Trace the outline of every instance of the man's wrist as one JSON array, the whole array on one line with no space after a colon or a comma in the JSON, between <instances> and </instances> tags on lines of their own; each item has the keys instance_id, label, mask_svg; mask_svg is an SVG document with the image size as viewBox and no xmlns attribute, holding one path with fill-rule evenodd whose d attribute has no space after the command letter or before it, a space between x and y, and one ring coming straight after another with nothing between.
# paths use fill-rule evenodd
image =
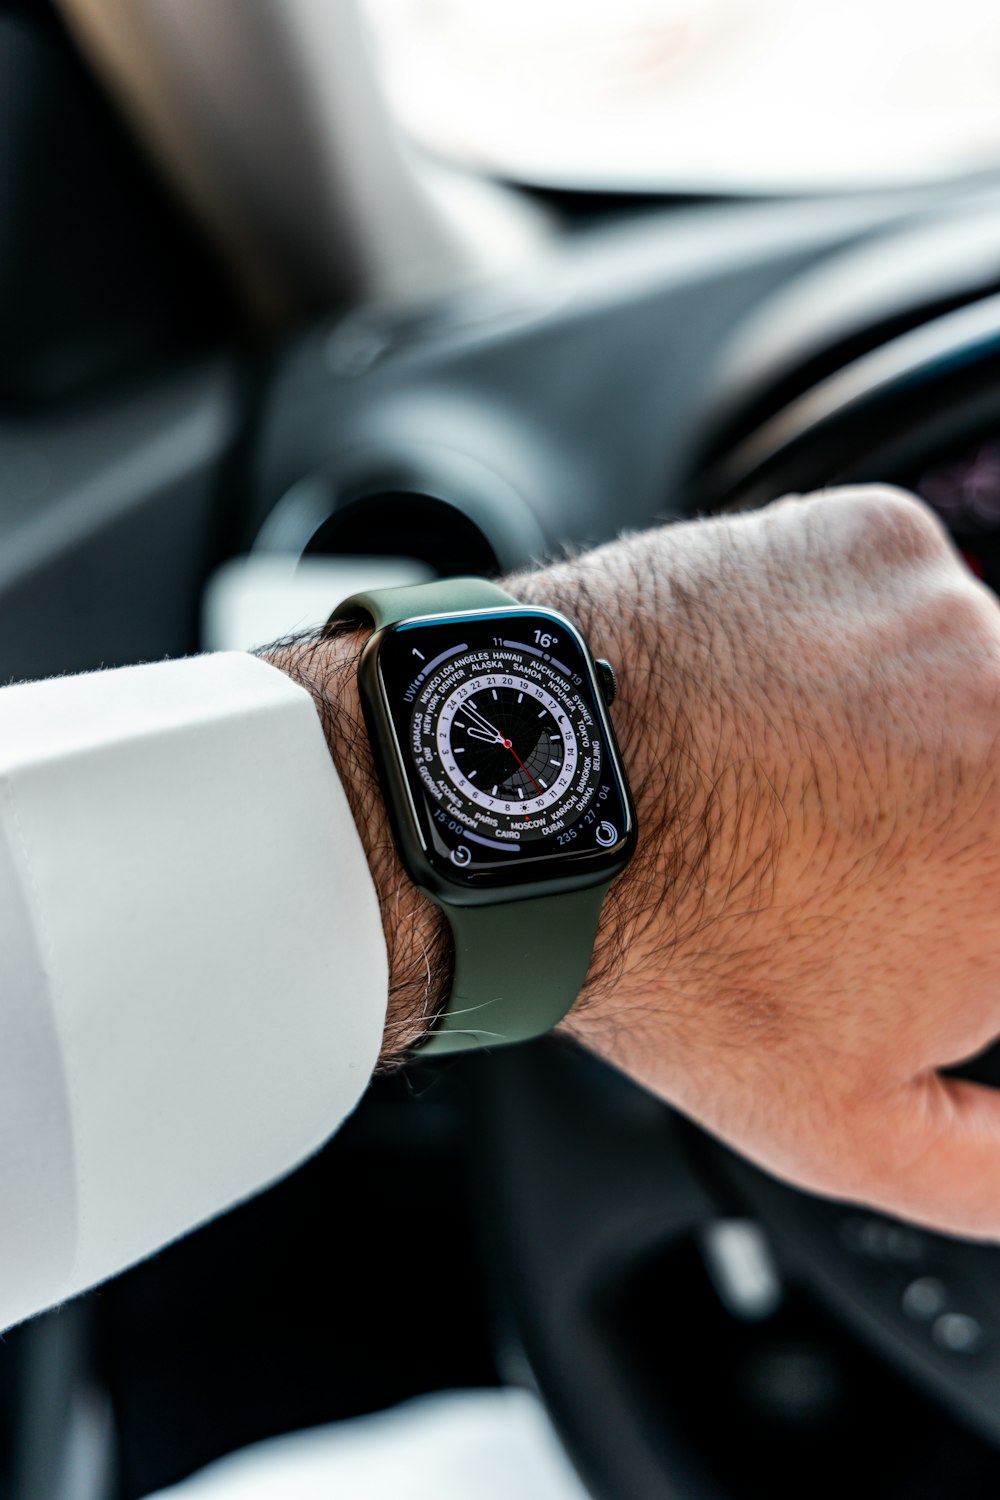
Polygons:
<instances>
[{"instance_id":1,"label":"man's wrist","mask_svg":"<svg viewBox=\"0 0 1000 1500\"><path fill-rule=\"evenodd\" d=\"M566 1023L569 1031L595 1043L606 1027L614 1027L626 956L634 942L641 953L641 932L652 876L647 852L661 847L665 800L648 741L662 717L662 703L657 704L659 719L653 720L655 632L641 621L630 579L621 575L621 549L616 547L613 567L599 554L519 576L503 584L518 600L561 611L577 623L594 652L612 659L619 682L612 717L636 803L640 833L640 849L626 872L613 886L605 902L585 986ZM332 757L350 803L378 893L389 960L390 989L386 1031L380 1065L388 1068L402 1061L428 1033L450 995L453 971L452 937L444 914L418 890L402 867L392 836L368 741L358 693L357 664L366 636L354 629L335 627L333 631L270 649L267 658L308 689L317 707Z\"/></svg>"},{"instance_id":2,"label":"man's wrist","mask_svg":"<svg viewBox=\"0 0 1000 1500\"><path fill-rule=\"evenodd\" d=\"M344 788L369 864L380 906L388 959L389 987L387 1018L378 1069L387 1070L401 1063L431 1030L450 993L453 967L452 940L444 914L417 889L401 865L393 840L363 718L357 684L357 663L366 636L355 629L336 628L305 638L299 638L267 649L266 658L309 692L316 706L334 765Z\"/></svg>"}]
</instances>

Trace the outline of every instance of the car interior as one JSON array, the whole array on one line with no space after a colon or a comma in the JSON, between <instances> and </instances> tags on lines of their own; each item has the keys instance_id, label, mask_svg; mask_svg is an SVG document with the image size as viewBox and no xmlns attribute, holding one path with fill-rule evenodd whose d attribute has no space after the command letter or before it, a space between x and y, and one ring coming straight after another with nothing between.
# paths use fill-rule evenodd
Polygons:
<instances>
[{"instance_id":1,"label":"car interior","mask_svg":"<svg viewBox=\"0 0 1000 1500\"><path fill-rule=\"evenodd\" d=\"M393 126L355 4L0 0L0 664L5 682L257 644L316 619L357 581L508 572L636 529L746 507L848 480L902 484L938 511L976 575L1000 590L1000 180L995 168L811 192L535 181L424 159ZM383 1410L423 1392L519 1384L537 1392L593 1500L766 1500L852 1490L893 1500L962 1500L1000 1488L1000 1252L797 1191L764 1174L566 1039L547 1039L503 1052L429 1060L373 1082L359 1110L323 1151L289 1179L79 1300L7 1333L0 1349L0 1495L8 1500L137 1500L260 1438ZM999 1057L987 1054L970 1071L1000 1084Z\"/></svg>"}]
</instances>

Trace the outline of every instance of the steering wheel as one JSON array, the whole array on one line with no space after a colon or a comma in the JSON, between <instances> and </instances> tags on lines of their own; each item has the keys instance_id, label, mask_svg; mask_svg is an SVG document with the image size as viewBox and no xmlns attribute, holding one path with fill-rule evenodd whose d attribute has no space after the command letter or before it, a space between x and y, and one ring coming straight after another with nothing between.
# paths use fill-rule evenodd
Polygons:
<instances>
[{"instance_id":1,"label":"steering wheel","mask_svg":"<svg viewBox=\"0 0 1000 1500\"><path fill-rule=\"evenodd\" d=\"M558 1039L479 1062L475 1091L479 1104L482 1218L510 1370L535 1383L588 1487L598 1500L644 1500L664 1496L719 1500L761 1491L739 1487L739 1453L727 1452L722 1399L699 1418L677 1370L673 1370L670 1256L681 1256L719 1217L744 1216L761 1225L784 1267L862 1343L883 1356L929 1396L927 1422L941 1405L993 1445L1000 1446L1000 1251L917 1229L851 1205L827 1201L787 1187L752 1167L607 1068ZM921 491L937 506L975 570L1000 590L1000 442L990 446L1000 424L1000 297L992 296L909 331L821 381L691 476L690 508L709 511L758 506L778 496L840 482L893 481ZM1000 1087L1000 1048L962 1071ZM912 1420L897 1440L913 1457L922 1435ZM722 1337L706 1302L705 1340ZM703 1373L690 1386L712 1396Z\"/></svg>"}]
</instances>

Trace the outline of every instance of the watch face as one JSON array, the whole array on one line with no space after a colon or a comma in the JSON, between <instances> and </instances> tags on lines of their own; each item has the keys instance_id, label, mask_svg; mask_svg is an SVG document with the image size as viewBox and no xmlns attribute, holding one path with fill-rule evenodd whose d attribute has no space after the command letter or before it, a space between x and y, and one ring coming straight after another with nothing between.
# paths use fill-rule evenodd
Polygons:
<instances>
[{"instance_id":1,"label":"watch face","mask_svg":"<svg viewBox=\"0 0 1000 1500\"><path fill-rule=\"evenodd\" d=\"M546 612L513 609L405 623L385 630L378 645L378 685L394 742L391 748L406 784L409 815L424 858L438 878L467 889L520 885L576 873L608 878L623 866L631 845L633 819L607 715L583 641L566 619Z\"/></svg>"}]
</instances>

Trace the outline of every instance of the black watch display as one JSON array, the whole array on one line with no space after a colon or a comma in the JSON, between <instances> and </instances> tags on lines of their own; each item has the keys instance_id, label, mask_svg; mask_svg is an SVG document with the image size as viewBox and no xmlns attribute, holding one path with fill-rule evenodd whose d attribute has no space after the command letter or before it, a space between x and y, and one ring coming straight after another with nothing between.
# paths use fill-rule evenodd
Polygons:
<instances>
[{"instance_id":1,"label":"black watch display","mask_svg":"<svg viewBox=\"0 0 1000 1500\"><path fill-rule=\"evenodd\" d=\"M379 693L393 738L392 754L405 779L412 821L400 831L409 874L421 884L445 882L450 895L523 887L580 872L605 875L618 869L630 838L632 820L599 686L581 638L567 619L548 611L511 610L489 616L406 622L388 628L378 643L371 686Z\"/></svg>"}]
</instances>

